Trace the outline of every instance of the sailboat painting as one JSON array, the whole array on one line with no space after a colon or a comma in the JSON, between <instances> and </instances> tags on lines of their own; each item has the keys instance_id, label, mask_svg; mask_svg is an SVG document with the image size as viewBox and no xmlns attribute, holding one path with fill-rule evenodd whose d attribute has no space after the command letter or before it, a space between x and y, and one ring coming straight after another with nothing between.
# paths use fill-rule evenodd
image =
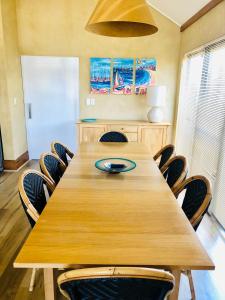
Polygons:
<instances>
[{"instance_id":1,"label":"sailboat painting","mask_svg":"<svg viewBox=\"0 0 225 300\"><path fill-rule=\"evenodd\" d=\"M113 88L113 94L124 95L130 95L132 94L133 86L133 77L134 63L134 59L124 58L115 58L117 59L113 59L113 85L112 90Z\"/></svg>"},{"instance_id":2,"label":"sailboat painting","mask_svg":"<svg viewBox=\"0 0 225 300\"><path fill-rule=\"evenodd\" d=\"M90 90L91 94L110 94L111 84L111 59L109 58L90 58Z\"/></svg>"},{"instance_id":3,"label":"sailboat painting","mask_svg":"<svg viewBox=\"0 0 225 300\"><path fill-rule=\"evenodd\" d=\"M136 66L135 85L135 94L138 95L146 95L147 93L147 87L150 86L155 85L156 65L156 60L153 58L149 59L136 59Z\"/></svg>"}]
</instances>

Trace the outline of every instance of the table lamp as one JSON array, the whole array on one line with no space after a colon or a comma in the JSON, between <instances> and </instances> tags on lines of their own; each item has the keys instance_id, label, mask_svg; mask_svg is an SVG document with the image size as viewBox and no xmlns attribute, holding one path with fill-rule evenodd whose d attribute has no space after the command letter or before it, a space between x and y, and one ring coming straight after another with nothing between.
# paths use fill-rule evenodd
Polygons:
<instances>
[{"instance_id":1,"label":"table lamp","mask_svg":"<svg viewBox=\"0 0 225 300\"><path fill-rule=\"evenodd\" d=\"M163 121L164 115L163 111L161 107L164 106L165 102L166 94L166 86L149 86L147 92L147 100L150 107L151 105L151 108L147 115L149 122L155 123L159 123Z\"/></svg>"}]
</instances>

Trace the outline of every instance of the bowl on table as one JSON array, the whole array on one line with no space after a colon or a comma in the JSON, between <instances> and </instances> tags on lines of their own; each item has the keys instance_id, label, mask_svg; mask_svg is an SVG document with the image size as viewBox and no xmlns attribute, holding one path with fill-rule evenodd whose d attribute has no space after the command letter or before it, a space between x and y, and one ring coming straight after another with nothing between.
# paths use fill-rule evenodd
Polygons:
<instances>
[{"instance_id":1,"label":"bowl on table","mask_svg":"<svg viewBox=\"0 0 225 300\"><path fill-rule=\"evenodd\" d=\"M133 170L135 167L136 169L136 163L133 161L128 159L120 158L106 158L104 159L103 159L96 161L95 166L98 169L105 172L112 174L117 174L123 172L127 172Z\"/></svg>"}]
</instances>

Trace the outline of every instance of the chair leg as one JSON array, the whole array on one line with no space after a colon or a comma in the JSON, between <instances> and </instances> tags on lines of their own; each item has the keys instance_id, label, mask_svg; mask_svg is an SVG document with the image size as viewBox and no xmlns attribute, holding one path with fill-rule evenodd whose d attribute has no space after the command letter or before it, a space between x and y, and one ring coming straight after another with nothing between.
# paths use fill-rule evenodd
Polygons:
<instances>
[{"instance_id":1,"label":"chair leg","mask_svg":"<svg viewBox=\"0 0 225 300\"><path fill-rule=\"evenodd\" d=\"M196 300L195 292L194 287L193 279L192 277L191 270L187 270L186 273L188 277L190 288L192 299L192 300Z\"/></svg>"},{"instance_id":2,"label":"chair leg","mask_svg":"<svg viewBox=\"0 0 225 300\"><path fill-rule=\"evenodd\" d=\"M32 271L32 272L29 288L29 292L33 292L33 291L35 280L36 273L37 269L33 268Z\"/></svg>"}]
</instances>

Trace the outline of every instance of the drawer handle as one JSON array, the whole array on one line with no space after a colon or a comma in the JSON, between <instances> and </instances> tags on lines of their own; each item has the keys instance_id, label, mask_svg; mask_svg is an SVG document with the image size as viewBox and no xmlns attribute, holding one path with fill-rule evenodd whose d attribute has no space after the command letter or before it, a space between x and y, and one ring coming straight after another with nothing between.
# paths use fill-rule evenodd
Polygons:
<instances>
[{"instance_id":1,"label":"drawer handle","mask_svg":"<svg viewBox=\"0 0 225 300\"><path fill-rule=\"evenodd\" d=\"M121 128L121 130L124 130L124 128Z\"/></svg>"}]
</instances>

